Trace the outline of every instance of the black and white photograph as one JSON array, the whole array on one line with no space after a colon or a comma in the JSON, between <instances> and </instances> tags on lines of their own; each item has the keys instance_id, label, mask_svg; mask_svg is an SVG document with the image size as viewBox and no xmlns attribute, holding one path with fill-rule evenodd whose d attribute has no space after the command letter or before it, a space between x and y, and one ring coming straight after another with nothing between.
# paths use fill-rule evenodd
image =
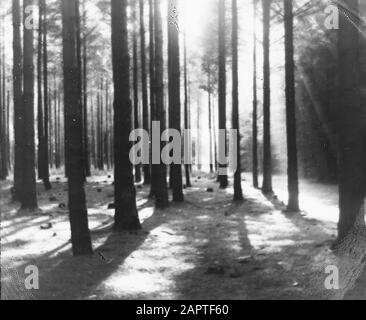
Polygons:
<instances>
[{"instance_id":1,"label":"black and white photograph","mask_svg":"<svg viewBox=\"0 0 366 320\"><path fill-rule=\"evenodd\" d=\"M121 301L132 319L174 319L191 317L195 319L233 319L230 315L243 309L236 302L279 300L366 300L366 0L0 0L0 180L1 300L62 300Z\"/></svg>"}]
</instances>

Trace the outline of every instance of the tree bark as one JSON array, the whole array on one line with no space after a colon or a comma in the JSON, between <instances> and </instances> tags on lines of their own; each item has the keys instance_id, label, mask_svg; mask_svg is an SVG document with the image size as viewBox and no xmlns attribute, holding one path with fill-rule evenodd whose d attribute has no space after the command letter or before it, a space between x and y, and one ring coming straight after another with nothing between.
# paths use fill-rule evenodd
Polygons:
<instances>
[{"instance_id":1,"label":"tree bark","mask_svg":"<svg viewBox=\"0 0 366 320\"><path fill-rule=\"evenodd\" d=\"M132 106L130 98L130 86L129 67L130 61L128 49L127 14L126 15L127 0L111 0L112 26L112 59L114 90L114 126L115 186L115 228L117 231L130 230L136 230L141 228L138 216L136 204L136 191L134 186L133 173L133 168L129 158L129 153L131 146L129 139L130 132L132 128Z\"/></svg>"},{"instance_id":2,"label":"tree bark","mask_svg":"<svg viewBox=\"0 0 366 320\"><path fill-rule=\"evenodd\" d=\"M23 5L23 17L24 21L23 38L24 43L23 46L24 50L23 61L23 76L24 82L23 86L24 90L23 95L23 114L24 120L23 141L24 141L22 153L23 169L23 185L22 189L21 206L22 210L34 210L38 208L36 186L35 163L35 141L34 118L34 75L33 52L33 48L34 32L32 28L26 28L26 20L30 13L25 9L33 4L33 0L24 0Z\"/></svg>"},{"instance_id":3,"label":"tree bark","mask_svg":"<svg viewBox=\"0 0 366 320\"><path fill-rule=\"evenodd\" d=\"M155 78L156 82L155 86L156 110L153 120L160 122L160 133L165 131L166 126L166 113L164 103L164 91L163 48L163 38L162 21L160 9L161 0L154 0L154 12L155 46ZM156 207L163 209L169 206L167 182L167 166L160 161L160 164L154 165L156 168L156 188L155 193ZM160 143L160 153L161 154L163 143Z\"/></svg>"},{"instance_id":4,"label":"tree bark","mask_svg":"<svg viewBox=\"0 0 366 320\"><path fill-rule=\"evenodd\" d=\"M257 86L257 37L256 30L257 8L257 0L253 0L253 30L254 28L253 35L253 103L252 126L252 176L253 184L254 188L259 188L258 173L258 109Z\"/></svg>"},{"instance_id":5,"label":"tree bark","mask_svg":"<svg viewBox=\"0 0 366 320\"><path fill-rule=\"evenodd\" d=\"M20 5L19 0L13 0L12 3L13 36L13 83L14 105L14 143L15 147L14 154L14 180L13 201L20 201L21 199L23 183L23 154L24 118L22 105L23 103L22 98L23 92L22 88L23 84L22 77L22 56L21 33L20 29L21 21Z\"/></svg>"},{"instance_id":6,"label":"tree bark","mask_svg":"<svg viewBox=\"0 0 366 320\"><path fill-rule=\"evenodd\" d=\"M237 154L236 163L237 161L237 167L234 173L234 201L239 201L243 200L243 195L241 183L241 158L240 137L239 114L239 103L238 80L238 17L237 0L232 0L232 80L232 87L233 85L232 94L232 128L237 131L237 142L235 147Z\"/></svg>"},{"instance_id":7,"label":"tree bark","mask_svg":"<svg viewBox=\"0 0 366 320\"><path fill-rule=\"evenodd\" d=\"M142 111L143 125L143 129L149 132L150 128L149 121L148 93L147 84L146 61L146 48L145 33L144 10L144 0L139 0L140 16L140 35L141 57L141 79L142 101ZM151 172L150 165L143 165L144 179L144 185L150 185L151 181Z\"/></svg>"},{"instance_id":8,"label":"tree bark","mask_svg":"<svg viewBox=\"0 0 366 320\"><path fill-rule=\"evenodd\" d=\"M62 1L63 46L64 97L65 109L65 132L68 132L69 141L65 144L67 148L68 178L68 192L71 232L71 238L74 256L92 254L92 248L90 234L88 226L88 221L85 192L84 187L85 177L84 173L83 150L82 140L83 136L82 119L82 112L80 84L81 76L78 60L77 47L77 14L78 0L71 0L67 1Z\"/></svg>"},{"instance_id":9,"label":"tree bark","mask_svg":"<svg viewBox=\"0 0 366 320\"><path fill-rule=\"evenodd\" d=\"M265 194L269 194L273 192L272 187L272 171L271 148L271 142L270 109L270 40L270 16L271 0L262 0L263 14L263 179L262 192Z\"/></svg>"},{"instance_id":10,"label":"tree bark","mask_svg":"<svg viewBox=\"0 0 366 320\"><path fill-rule=\"evenodd\" d=\"M340 214L338 226L338 238L336 243L341 243L352 230L358 221L364 223L364 212L362 208L365 200L366 192L366 113L364 106L365 102L364 94L362 90L366 82L366 78L364 72L365 65L361 63L365 48L360 38L359 27L359 23L349 16L349 12L355 13L359 12L359 4L357 0L347 0L338 8L342 13L340 15L338 36L339 70L339 93L338 128L339 154L339 200Z\"/></svg>"},{"instance_id":11,"label":"tree bark","mask_svg":"<svg viewBox=\"0 0 366 320\"><path fill-rule=\"evenodd\" d=\"M137 9L135 2L132 9L133 30L132 34L133 42L133 99L134 121L134 128L137 129L139 128L139 98L138 77L138 54L137 41L138 43L137 34L137 13L136 15ZM142 179L141 174L141 165L135 165L135 181L139 183Z\"/></svg>"},{"instance_id":12,"label":"tree bark","mask_svg":"<svg viewBox=\"0 0 366 320\"><path fill-rule=\"evenodd\" d=\"M44 114L44 127L43 160L43 174L42 178L46 190L50 190L51 186L49 178L49 116L49 110L50 106L48 100L48 63L47 40L47 21L46 2L45 0L41 0L42 13L43 17L42 19L43 51L43 82Z\"/></svg>"},{"instance_id":13,"label":"tree bark","mask_svg":"<svg viewBox=\"0 0 366 320\"><path fill-rule=\"evenodd\" d=\"M187 48L186 37L186 33L184 33L184 126L185 130L186 130L190 129L189 114L188 87L188 75L187 54ZM185 176L186 186L187 188L191 187L190 174L190 166L189 164L185 164ZM191 144L191 141L187 142Z\"/></svg>"},{"instance_id":14,"label":"tree bark","mask_svg":"<svg viewBox=\"0 0 366 320\"><path fill-rule=\"evenodd\" d=\"M299 212L299 206L298 166L297 153L297 139L296 112L295 89L295 77L293 31L293 7L292 0L284 0L285 16L284 22L285 26L285 62L286 84L286 117L287 139L288 172L288 192L289 198L288 200L287 211L292 212Z\"/></svg>"},{"instance_id":15,"label":"tree bark","mask_svg":"<svg viewBox=\"0 0 366 320\"><path fill-rule=\"evenodd\" d=\"M218 86L219 96L219 130L225 130L225 137L226 135L226 48L225 7L225 0L219 0L219 45L218 43L219 50L219 82ZM221 172L219 176L220 188L225 189L228 185L228 178L227 173L223 174ZM224 144L220 143L218 147L219 154L226 155L226 147L227 149L226 137ZM226 171L227 169L227 165L219 164L221 171Z\"/></svg>"},{"instance_id":16,"label":"tree bark","mask_svg":"<svg viewBox=\"0 0 366 320\"><path fill-rule=\"evenodd\" d=\"M169 0L168 5L168 58L169 104L169 116L170 128L176 130L181 134L181 112L180 89L180 59L179 42L178 11L177 0ZM182 175L182 163L173 163L170 167L170 178L172 189L174 202L180 202L184 201Z\"/></svg>"}]
</instances>

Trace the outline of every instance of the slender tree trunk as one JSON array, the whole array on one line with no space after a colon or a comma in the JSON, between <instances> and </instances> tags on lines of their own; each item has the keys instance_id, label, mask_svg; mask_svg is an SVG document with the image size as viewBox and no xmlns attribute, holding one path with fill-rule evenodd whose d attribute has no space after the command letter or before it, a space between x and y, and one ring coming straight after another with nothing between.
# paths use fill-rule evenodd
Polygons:
<instances>
[{"instance_id":1,"label":"slender tree trunk","mask_svg":"<svg viewBox=\"0 0 366 320\"><path fill-rule=\"evenodd\" d=\"M169 116L170 128L176 130L181 133L181 112L180 89L180 55L179 42L178 11L177 0L169 0L168 5L168 43L169 50L168 54L169 94ZM180 202L184 201L182 175L182 165L180 161L179 163L173 163L170 168L170 175L173 194L173 202Z\"/></svg>"},{"instance_id":2,"label":"slender tree trunk","mask_svg":"<svg viewBox=\"0 0 366 320\"><path fill-rule=\"evenodd\" d=\"M87 19L86 6L86 0L82 0L82 5L83 15L82 20L83 24L82 55L82 75L83 79L82 82L83 90L82 88L83 94L83 128L84 144L83 142L85 157L85 171L86 177L91 177L90 162L89 138L88 131L88 105L87 90L88 86L87 69L88 65L87 64L88 60L87 53L87 27L86 23Z\"/></svg>"},{"instance_id":3,"label":"slender tree trunk","mask_svg":"<svg viewBox=\"0 0 366 320\"><path fill-rule=\"evenodd\" d=\"M293 7L292 0L284 0L285 16L285 58L286 88L286 116L288 163L288 192L289 196L287 208L287 211L294 212L299 212L299 197L298 174L297 151L297 139L295 97L295 75L294 60L293 25Z\"/></svg>"},{"instance_id":4,"label":"slender tree trunk","mask_svg":"<svg viewBox=\"0 0 366 320\"><path fill-rule=\"evenodd\" d=\"M156 86L155 84L156 110L153 120L160 122L160 134L165 131L166 125L166 113L164 103L164 76L163 63L164 65L163 56L163 38L162 21L160 9L161 0L154 0L154 11L155 47L155 70ZM156 207L162 209L169 206L167 182L167 166L160 161L160 164L156 165L156 188L155 193L156 203ZM164 144L160 143L160 155Z\"/></svg>"},{"instance_id":5,"label":"slender tree trunk","mask_svg":"<svg viewBox=\"0 0 366 320\"><path fill-rule=\"evenodd\" d=\"M68 192L71 230L71 238L74 255L86 255L92 253L91 239L88 224L88 220L84 184L85 178L84 171L82 138L83 140L82 113L80 83L81 75L78 61L77 46L77 15L78 11L77 8L79 4L78 0L71 0L67 1L62 1L63 42L64 93L65 107L65 132L68 132L69 141L66 145L69 150L67 151L68 175Z\"/></svg>"},{"instance_id":6,"label":"slender tree trunk","mask_svg":"<svg viewBox=\"0 0 366 320\"><path fill-rule=\"evenodd\" d=\"M5 63L4 59L4 55L2 54L3 48L2 44L4 39L0 35L0 180L5 180L7 176L7 148L6 143L7 138L6 127L6 106L4 97L5 85L5 68L3 68L4 63Z\"/></svg>"},{"instance_id":7,"label":"slender tree trunk","mask_svg":"<svg viewBox=\"0 0 366 320\"><path fill-rule=\"evenodd\" d=\"M256 30L257 8L257 0L253 0L253 43L253 103L252 126L252 174L253 184L254 188L259 188L258 173L258 114L258 110L257 87L257 37Z\"/></svg>"},{"instance_id":8,"label":"slender tree trunk","mask_svg":"<svg viewBox=\"0 0 366 320\"><path fill-rule=\"evenodd\" d=\"M219 91L219 130L226 130L226 48L225 39L226 35L225 28L225 0L219 0L219 65ZM227 166L219 163L220 170L219 175L220 188L225 189L228 185ZM219 142L219 154L226 155L226 146L227 148L226 138L223 144Z\"/></svg>"},{"instance_id":9,"label":"slender tree trunk","mask_svg":"<svg viewBox=\"0 0 366 320\"><path fill-rule=\"evenodd\" d=\"M271 0L262 0L263 10L263 179L262 192L265 194L269 194L273 192L272 187L272 174L271 145L270 108L270 41L270 14Z\"/></svg>"},{"instance_id":10,"label":"slender tree trunk","mask_svg":"<svg viewBox=\"0 0 366 320\"><path fill-rule=\"evenodd\" d=\"M214 173L214 165L212 151L212 105L212 100L211 83L210 70L208 73L208 82L207 86L208 90L208 114L209 138L209 153L210 169L210 173Z\"/></svg>"},{"instance_id":11,"label":"slender tree trunk","mask_svg":"<svg viewBox=\"0 0 366 320\"><path fill-rule=\"evenodd\" d=\"M150 88L150 121L151 119L150 126L150 142L152 142L152 123L153 119L156 119L156 98L155 91L156 87L155 81L156 83L155 70L155 41L154 36L155 38L154 17L154 5L153 0L149 0L149 66ZM151 184L150 197L155 197L155 193L156 187L155 188L157 178L156 174L157 170L157 165L151 164ZM152 157L152 151L150 148L150 154ZM152 160L150 156L150 161Z\"/></svg>"},{"instance_id":12,"label":"slender tree trunk","mask_svg":"<svg viewBox=\"0 0 366 320\"><path fill-rule=\"evenodd\" d=\"M23 150L24 122L22 92L23 81L22 80L22 56L21 33L20 29L21 21L20 5L19 0L12 0L12 9L13 31L13 83L14 105L14 144L15 148L14 153L14 181L13 200L17 201L21 200L23 184Z\"/></svg>"},{"instance_id":13,"label":"slender tree trunk","mask_svg":"<svg viewBox=\"0 0 366 320\"><path fill-rule=\"evenodd\" d=\"M240 142L239 109L238 76L238 17L237 0L232 0L232 78L232 82L233 87L232 92L232 128L237 131L237 142L235 147L237 154L236 163L237 161L237 167L234 173L234 201L239 201L243 200L243 196L241 182L241 153Z\"/></svg>"},{"instance_id":14,"label":"slender tree trunk","mask_svg":"<svg viewBox=\"0 0 366 320\"><path fill-rule=\"evenodd\" d=\"M47 38L47 19L46 2L45 0L41 0L42 11L43 17L42 21L43 47L43 82L44 86L43 90L44 106L44 146L43 144L44 150L44 155L43 164L44 166L42 179L46 190L50 190L51 186L49 178L49 119L50 121L49 112L50 107L48 99L48 61Z\"/></svg>"},{"instance_id":15,"label":"slender tree trunk","mask_svg":"<svg viewBox=\"0 0 366 320\"><path fill-rule=\"evenodd\" d=\"M144 10L144 0L139 0L140 16L140 30L141 62L141 73L142 105L143 129L149 132L150 128L149 121L148 92L147 85L146 60L146 50L145 33ZM150 185L151 181L151 172L150 165L143 165L144 179L144 185Z\"/></svg>"},{"instance_id":16,"label":"slender tree trunk","mask_svg":"<svg viewBox=\"0 0 366 320\"><path fill-rule=\"evenodd\" d=\"M359 2L356 0L345 0L339 7L340 12L344 10L343 4L352 14L351 18L348 13L340 15L338 36L339 40L338 46L339 58L339 89L338 124L339 158L339 200L340 214L338 226L338 238L336 243L341 243L345 238L354 228L357 222L364 223L366 188L366 122L365 99L362 91L366 81L366 77L362 68L361 57L363 57L365 48L359 32L359 22L352 18L353 15L357 16L359 9Z\"/></svg>"},{"instance_id":17,"label":"slender tree trunk","mask_svg":"<svg viewBox=\"0 0 366 320\"><path fill-rule=\"evenodd\" d=\"M184 126L185 130L189 130L190 129L189 116L189 110L188 91L188 75L187 54L187 47L186 38L186 34L184 31ZM191 187L190 174L190 166L189 164L185 164L185 176L186 186L187 188ZM192 141L188 141L189 144Z\"/></svg>"},{"instance_id":18,"label":"slender tree trunk","mask_svg":"<svg viewBox=\"0 0 366 320\"><path fill-rule=\"evenodd\" d=\"M43 49L42 42L43 40L42 35L43 23L42 19L43 17L43 13L42 0L38 0L39 4L39 8L38 41L37 64L37 79L38 99L37 103L38 109L37 121L38 127L38 175L39 179L43 179L44 175L44 119L43 112L42 89L42 47Z\"/></svg>"},{"instance_id":19,"label":"slender tree trunk","mask_svg":"<svg viewBox=\"0 0 366 320\"><path fill-rule=\"evenodd\" d=\"M133 99L134 121L134 128L137 129L139 128L139 99L138 76L138 47L137 49L138 44L137 33L137 8L135 2L134 2L132 10L133 30L132 39L133 37ZM142 179L141 174L141 165L135 165L135 182L141 182Z\"/></svg>"},{"instance_id":20,"label":"slender tree trunk","mask_svg":"<svg viewBox=\"0 0 366 320\"><path fill-rule=\"evenodd\" d=\"M128 230L136 230L141 228L138 216L136 204L136 191L134 186L133 173L133 168L129 158L129 152L131 145L129 138L130 132L132 128L132 106L130 96L129 58L128 47L127 14L126 15L127 0L111 0L112 24L112 58L114 89L114 137L115 173L115 229L119 231Z\"/></svg>"},{"instance_id":21,"label":"slender tree trunk","mask_svg":"<svg viewBox=\"0 0 366 320\"><path fill-rule=\"evenodd\" d=\"M38 208L36 187L35 164L35 145L34 114L34 75L33 52L33 47L34 33L32 28L27 28L25 23L30 14L26 12L26 7L33 4L33 0L24 0L23 7L24 28L23 33L24 48L23 65L24 66L23 73L24 84L23 101L24 129L23 134L24 147L22 151L23 156L22 159L24 168L23 175L23 183L21 203L21 208L24 210L34 210Z\"/></svg>"}]
</instances>

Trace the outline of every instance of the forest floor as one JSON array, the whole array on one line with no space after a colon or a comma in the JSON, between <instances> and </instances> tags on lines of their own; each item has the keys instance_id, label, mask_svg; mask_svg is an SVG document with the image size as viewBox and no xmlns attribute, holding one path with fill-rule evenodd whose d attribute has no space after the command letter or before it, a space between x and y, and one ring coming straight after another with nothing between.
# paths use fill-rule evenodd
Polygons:
<instances>
[{"instance_id":1,"label":"forest floor","mask_svg":"<svg viewBox=\"0 0 366 320\"><path fill-rule=\"evenodd\" d=\"M148 199L149 188L137 185L139 214L144 229L139 232L111 233L114 211L107 208L113 201L113 180L111 176L101 175L88 182L86 187L90 226L95 254L91 256L74 258L71 254L70 230L66 205L67 188L65 179L61 176L52 176L53 190L44 193L42 185L38 185L40 213L18 212L18 206L10 202L10 181L1 184L1 299L215 299L339 299L343 298L366 299L366 275L361 277L352 291L353 281L341 275L341 290L326 290L324 283L329 275L324 272L327 265L339 266L345 258L334 254L329 248L336 235L337 205L337 187L302 181L301 187L302 193L301 202L304 212L296 214L283 214L285 195L284 180L281 176L274 179L276 196L265 198L260 191L252 188L248 182L243 181L243 188L246 200L242 203L232 203L232 188L220 190L214 180L204 176L192 178L194 187L185 190L185 203L172 205L168 210L154 210L153 201ZM38 266L39 272L39 290L24 290L25 268L30 265ZM354 265L360 262L354 258L349 258L347 263Z\"/></svg>"}]
</instances>

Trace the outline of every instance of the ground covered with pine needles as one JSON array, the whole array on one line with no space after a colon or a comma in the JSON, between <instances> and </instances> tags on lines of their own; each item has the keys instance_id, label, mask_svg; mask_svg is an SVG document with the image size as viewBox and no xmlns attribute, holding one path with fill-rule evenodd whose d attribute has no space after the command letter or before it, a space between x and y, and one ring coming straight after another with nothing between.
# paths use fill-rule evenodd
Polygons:
<instances>
[{"instance_id":1,"label":"ground covered with pine needles","mask_svg":"<svg viewBox=\"0 0 366 320\"><path fill-rule=\"evenodd\" d=\"M337 265L342 272L343 266L360 271L359 265L365 263L364 257L359 254L337 253L331 251L330 246L336 235L336 217L329 219L323 218L323 212L312 212L310 207L319 208L329 205L329 198L319 199L318 205L309 202L303 205L310 208L307 212L292 214L283 213L284 207L280 189L277 196L264 197L259 190L253 189L248 182L243 181L245 201L241 203L232 203L232 189L220 190L214 179L206 176L192 178L194 187L185 190L185 203L172 205L165 211L154 210L154 201L148 198L149 188L137 185L139 214L144 230L137 232L113 233L113 179L111 175L99 175L90 180L86 186L90 226L95 254L87 257L72 257L66 195L68 186L61 174L52 178L53 190L44 193L42 185L38 185L40 212L18 212L18 206L11 202L10 181L1 184L1 273L2 299L315 299L366 299L366 274L357 279L354 272L341 274L340 290L326 290L324 284L327 275L325 269L327 265ZM24 291L25 268L28 264L39 267L40 290ZM355 247L365 247L364 237L360 237ZM322 186L328 192L335 192L330 188Z\"/></svg>"}]
</instances>

